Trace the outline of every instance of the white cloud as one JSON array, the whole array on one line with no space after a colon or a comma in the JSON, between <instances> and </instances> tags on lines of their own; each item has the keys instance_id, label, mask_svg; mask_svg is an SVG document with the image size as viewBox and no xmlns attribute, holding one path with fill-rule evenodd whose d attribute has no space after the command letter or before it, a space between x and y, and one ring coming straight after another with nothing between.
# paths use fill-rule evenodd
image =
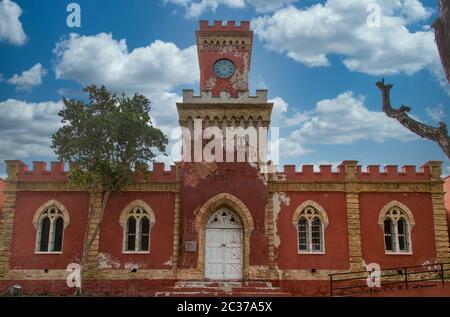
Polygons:
<instances>
[{"instance_id":1,"label":"white cloud","mask_svg":"<svg viewBox=\"0 0 450 317\"><path fill-rule=\"evenodd\" d=\"M119 41L112 38L111 34L102 33L92 36L81 36L77 34L71 34L69 38L57 43L54 52L57 57L55 72L57 78L74 80L83 85L94 84L103 84L114 91L137 92L146 94L152 92L169 91L178 85L192 83L198 80L199 75L196 46L192 46L185 49L180 49L173 43L157 40L147 46L137 48L129 53L125 39Z\"/></svg>"},{"instance_id":2,"label":"white cloud","mask_svg":"<svg viewBox=\"0 0 450 317\"><path fill-rule=\"evenodd\" d=\"M393 139L403 141L409 141L417 138L414 134L405 128L394 119L387 117L383 112L373 111L369 110L364 104L365 101L363 96L354 96L351 90L338 95L336 98L322 100L317 103L314 110L310 115L291 135L292 139L306 143L337 144L349 144L364 140L368 140L376 142L383 142L388 139Z\"/></svg>"},{"instance_id":3,"label":"white cloud","mask_svg":"<svg viewBox=\"0 0 450 317\"><path fill-rule=\"evenodd\" d=\"M202 14L206 11L210 11L215 12L219 5L223 5L227 6L231 8L244 8L246 4L244 0L202 0L198 1L188 0L165 0L164 3L172 3L181 6L185 8L185 16L188 18L196 18Z\"/></svg>"},{"instance_id":4,"label":"white cloud","mask_svg":"<svg viewBox=\"0 0 450 317\"><path fill-rule=\"evenodd\" d=\"M289 127L293 129L288 136L280 138L280 154L283 158L301 155L312 151L305 145L310 144L350 144L366 140L381 142L390 139L405 141L415 140L417 137L395 120L387 117L383 112L369 110L365 105L363 96L354 96L352 92L347 91L332 99L325 99L318 102L312 111L292 113L289 110L289 106L281 97L273 98L275 121L271 126ZM281 129L280 134L284 134Z\"/></svg>"},{"instance_id":5,"label":"white cloud","mask_svg":"<svg viewBox=\"0 0 450 317\"><path fill-rule=\"evenodd\" d=\"M393 11L398 10L401 16L405 17L407 21L411 23L423 20L428 18L433 14L433 9L424 7L420 0L402 0L400 1L390 1L388 4L392 5Z\"/></svg>"},{"instance_id":6,"label":"white cloud","mask_svg":"<svg viewBox=\"0 0 450 317\"><path fill-rule=\"evenodd\" d=\"M312 152L312 150L304 147L301 142L295 140L290 137L281 137L279 141L279 152L280 160L286 160L286 158L291 158L300 159L302 155L304 155Z\"/></svg>"},{"instance_id":7,"label":"white cloud","mask_svg":"<svg viewBox=\"0 0 450 317\"><path fill-rule=\"evenodd\" d=\"M426 114L433 120L437 122L443 121L445 117L445 114L444 109L442 104L439 104L433 107L427 107L426 110Z\"/></svg>"},{"instance_id":8,"label":"white cloud","mask_svg":"<svg viewBox=\"0 0 450 317\"><path fill-rule=\"evenodd\" d=\"M62 109L62 102L52 102L52 101L36 103L21 101L13 99L9 99L0 103L0 175L5 166L1 164L4 160L13 159L25 159L38 156L41 157L55 156L54 151L50 148L51 142L51 137L61 126L60 118L57 113ZM181 97L172 93L163 93L151 99L152 103L152 109L151 113L153 123L161 129L170 137L172 130L177 124L176 102L181 100ZM165 162L168 166L173 160L171 153L171 148L175 141L170 139L170 143L167 149L169 156L158 155L157 161Z\"/></svg>"},{"instance_id":9,"label":"white cloud","mask_svg":"<svg viewBox=\"0 0 450 317\"><path fill-rule=\"evenodd\" d=\"M73 80L83 85L95 84L104 85L110 90L117 93L124 92L128 94L140 93L145 95L149 98L152 107L150 112L154 125L159 128L170 137L172 130L178 126L176 102L181 101L181 96L171 91L176 87L183 84L192 84L199 80L198 60L196 46L192 46L185 49L179 49L175 44L157 40L147 46L134 49L130 52L127 47L125 40L114 40L111 34L102 33L92 36L82 36L72 33L69 38L57 43L54 52L57 57L55 68L56 78ZM164 162L172 161L171 157L164 157ZM168 155L174 142L172 141L168 148Z\"/></svg>"},{"instance_id":10,"label":"white cloud","mask_svg":"<svg viewBox=\"0 0 450 317\"><path fill-rule=\"evenodd\" d=\"M279 151L280 159L284 162L288 162L287 159L300 159L304 155L313 152L312 144L350 144L366 140L381 142L390 139L405 141L416 140L416 136L393 119L387 117L383 112L371 111L364 104L364 96L354 96L352 92L347 91L332 99L325 99L318 102L313 110L300 112L294 112L290 110L289 105L283 98L279 97L274 98L269 101L274 103L271 126L280 128ZM320 164L337 166L340 162L319 161L313 164L318 168Z\"/></svg>"},{"instance_id":11,"label":"white cloud","mask_svg":"<svg viewBox=\"0 0 450 317\"><path fill-rule=\"evenodd\" d=\"M280 97L276 97L267 101L270 103L273 103L273 106L271 120L271 126L274 127L279 127L285 122L281 122L285 120L285 116L288 110L288 104L285 100Z\"/></svg>"},{"instance_id":12,"label":"white cloud","mask_svg":"<svg viewBox=\"0 0 450 317\"><path fill-rule=\"evenodd\" d=\"M34 156L50 156L54 155L53 151L50 147L52 134L57 131L61 124L57 113L62 109L62 102L52 102L30 103L13 99L9 99L0 103L0 161L8 159L22 159Z\"/></svg>"},{"instance_id":13,"label":"white cloud","mask_svg":"<svg viewBox=\"0 0 450 317\"><path fill-rule=\"evenodd\" d=\"M11 78L7 80L8 83L16 86L17 89L22 90L29 90L34 87L39 86L42 82L42 77L48 73L43 66L39 63L35 65L30 69L22 72L21 76L16 74Z\"/></svg>"},{"instance_id":14,"label":"white cloud","mask_svg":"<svg viewBox=\"0 0 450 317\"><path fill-rule=\"evenodd\" d=\"M256 34L266 45L270 49L285 54L296 61L311 67L329 66L329 55L339 55L343 57L343 62L349 70L375 75L386 75L400 73L412 74L426 68L430 69L439 62L438 52L434 41L434 33L429 28L424 31L409 31L408 24L421 21L429 17L433 11L423 6L418 0L380 0L376 2L372 0L329 0L322 4L318 4L302 9L291 6L279 10L273 14L255 18L252 22L253 28ZM379 3L381 10L380 27L372 26L366 22L371 12L367 12L368 4Z\"/></svg>"},{"instance_id":15,"label":"white cloud","mask_svg":"<svg viewBox=\"0 0 450 317\"><path fill-rule=\"evenodd\" d=\"M271 126L280 127L279 152L279 158L284 164L293 159L304 161L301 156L315 152L313 145L324 144L351 144L361 141L383 142L387 140L410 141L419 138L395 120L388 117L382 112L369 110L365 105L364 97L354 95L351 91L347 91L332 99L325 99L318 102L313 110L301 112L293 112L286 101L280 97L273 98L269 101L274 103ZM333 165L334 171L341 162L333 161L319 161L312 163L317 171L320 165Z\"/></svg>"},{"instance_id":16,"label":"white cloud","mask_svg":"<svg viewBox=\"0 0 450 317\"><path fill-rule=\"evenodd\" d=\"M170 137L171 132L174 128L178 127L178 115L176 107L176 102L181 102L182 98L175 93L167 92L163 92L161 93L154 93L149 96L151 103L151 111L150 111L152 118L154 124Z\"/></svg>"},{"instance_id":17,"label":"white cloud","mask_svg":"<svg viewBox=\"0 0 450 317\"><path fill-rule=\"evenodd\" d=\"M185 9L185 16L188 18L196 18L208 11L215 12L220 5L226 6L226 7L234 9L243 9L249 4L254 7L257 12L271 12L298 1L298 0L227 0L164 0L163 3L170 3L181 6Z\"/></svg>"},{"instance_id":18,"label":"white cloud","mask_svg":"<svg viewBox=\"0 0 450 317\"><path fill-rule=\"evenodd\" d=\"M5 41L15 45L19 45L20 46L25 44L27 37L24 31L21 23L19 19L22 13L22 9L15 2L8 0L2 0L0 3L0 42Z\"/></svg>"},{"instance_id":19,"label":"white cloud","mask_svg":"<svg viewBox=\"0 0 450 317\"><path fill-rule=\"evenodd\" d=\"M302 112L288 113L289 107L288 103L284 99L280 97L276 97L268 101L274 104L272 112L271 121L271 127L292 127L298 125L308 119L309 115L306 111Z\"/></svg>"},{"instance_id":20,"label":"white cloud","mask_svg":"<svg viewBox=\"0 0 450 317\"><path fill-rule=\"evenodd\" d=\"M258 12L263 12L261 13L267 12L271 12L279 9L285 6L296 2L300 0L276 0L278 1L270 0L247 0L247 2L251 4L255 9Z\"/></svg>"}]
</instances>

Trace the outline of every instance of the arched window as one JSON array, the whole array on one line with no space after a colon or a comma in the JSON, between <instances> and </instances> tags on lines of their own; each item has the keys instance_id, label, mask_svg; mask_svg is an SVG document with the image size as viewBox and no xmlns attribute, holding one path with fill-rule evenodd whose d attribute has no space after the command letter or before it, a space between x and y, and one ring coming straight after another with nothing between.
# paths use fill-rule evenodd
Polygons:
<instances>
[{"instance_id":1,"label":"arched window","mask_svg":"<svg viewBox=\"0 0 450 317\"><path fill-rule=\"evenodd\" d=\"M308 227L308 222L305 217L302 217L299 221L298 229L299 241L299 251L308 251L308 247L309 243L308 239L309 235Z\"/></svg>"},{"instance_id":2,"label":"arched window","mask_svg":"<svg viewBox=\"0 0 450 317\"><path fill-rule=\"evenodd\" d=\"M149 252L150 250L150 233L152 221L152 216L146 208L140 206L136 206L131 209L127 214L124 229L124 252L130 253Z\"/></svg>"},{"instance_id":3,"label":"arched window","mask_svg":"<svg viewBox=\"0 0 450 317\"><path fill-rule=\"evenodd\" d=\"M64 230L67 225L65 222L65 213L57 205L51 205L44 208L40 208L35 216L37 229L36 252L49 253L57 253L62 252Z\"/></svg>"},{"instance_id":4,"label":"arched window","mask_svg":"<svg viewBox=\"0 0 450 317\"><path fill-rule=\"evenodd\" d=\"M308 201L299 206L294 214L293 223L297 230L298 238L298 253L325 253L324 236L324 228L328 223L328 219L323 209L316 202Z\"/></svg>"},{"instance_id":5,"label":"arched window","mask_svg":"<svg viewBox=\"0 0 450 317\"><path fill-rule=\"evenodd\" d=\"M407 207L399 203L395 204L391 203L381 211L379 222L382 226L384 233L384 241L386 253L411 253L411 229L415 223L411 213Z\"/></svg>"},{"instance_id":6,"label":"arched window","mask_svg":"<svg viewBox=\"0 0 450 317\"><path fill-rule=\"evenodd\" d=\"M384 231L385 243L385 247L386 251L394 251L395 249L394 241L393 236L394 229L393 226L393 221L390 219L388 218L384 220Z\"/></svg>"}]
</instances>

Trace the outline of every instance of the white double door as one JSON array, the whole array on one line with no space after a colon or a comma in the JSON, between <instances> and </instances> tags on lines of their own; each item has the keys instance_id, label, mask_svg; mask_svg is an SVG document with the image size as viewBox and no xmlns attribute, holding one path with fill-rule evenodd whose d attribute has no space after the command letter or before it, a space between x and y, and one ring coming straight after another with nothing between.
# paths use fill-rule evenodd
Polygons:
<instances>
[{"instance_id":1,"label":"white double door","mask_svg":"<svg viewBox=\"0 0 450 317\"><path fill-rule=\"evenodd\" d=\"M242 278L242 255L243 251L242 242L242 228L206 228L205 277L209 279L224 280L236 280Z\"/></svg>"}]
</instances>

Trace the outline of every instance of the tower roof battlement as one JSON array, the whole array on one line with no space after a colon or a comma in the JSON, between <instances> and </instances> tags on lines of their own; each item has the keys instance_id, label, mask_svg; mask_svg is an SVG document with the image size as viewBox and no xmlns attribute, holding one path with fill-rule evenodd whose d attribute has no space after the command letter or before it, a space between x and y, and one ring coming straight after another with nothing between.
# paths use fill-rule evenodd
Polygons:
<instances>
[{"instance_id":1,"label":"tower roof battlement","mask_svg":"<svg viewBox=\"0 0 450 317\"><path fill-rule=\"evenodd\" d=\"M188 89L183 89L183 103L195 104L216 103L231 104L235 103L256 104L263 104L267 103L268 99L268 90L256 90L256 95L250 96L248 91L241 91L237 97L231 96L229 92L224 90L220 92L219 96L213 96L212 91L202 91L199 97L194 95L194 90Z\"/></svg>"},{"instance_id":2,"label":"tower roof battlement","mask_svg":"<svg viewBox=\"0 0 450 317\"><path fill-rule=\"evenodd\" d=\"M206 31L211 31L215 32L219 31L230 32L236 31L241 32L249 32L250 30L250 22L248 21L242 21L240 22L240 26L237 26L235 21L231 20L232 21L226 21L225 25L222 20L218 20L214 21L213 25L209 25L209 22L206 20L201 20L200 23L200 30L201 32Z\"/></svg>"}]
</instances>

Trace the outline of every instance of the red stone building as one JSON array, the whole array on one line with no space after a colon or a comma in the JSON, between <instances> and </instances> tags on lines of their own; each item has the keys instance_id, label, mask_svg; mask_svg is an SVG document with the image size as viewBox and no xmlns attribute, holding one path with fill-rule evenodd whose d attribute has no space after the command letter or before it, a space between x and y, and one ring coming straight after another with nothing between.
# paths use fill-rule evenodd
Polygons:
<instances>
[{"instance_id":1,"label":"red stone building","mask_svg":"<svg viewBox=\"0 0 450 317\"><path fill-rule=\"evenodd\" d=\"M318 172L308 165L299 168L288 166L276 173L261 172L261 163L226 162L192 163L185 160L165 171L162 163L155 163L147 179L137 174L135 184L112 196L109 200L99 234L88 254L85 288L91 294L150 295L181 294L185 291L202 291L206 281L228 281L223 292L251 294L261 292L277 294L329 295L329 273L364 271L366 264L377 263L383 268L401 267L450 262L441 163L434 161L427 162L417 171L414 166L388 166L382 171L378 166L360 167L356 161L344 161L335 172L330 166L321 166ZM54 161L49 169L44 162L34 162L32 170L20 161L7 161L7 178L5 182L3 207L0 220L0 292L15 284L21 285L26 294L70 294L74 291L66 285L68 263L80 263L85 231L91 236L99 219L101 197L96 197L95 208L89 212L89 195L85 189L71 186L63 164ZM248 84L253 36L248 22L209 25L201 20L197 38L201 77L199 97L190 90L183 91L183 101L177 104L180 126L192 130L195 119L201 119L203 131L208 127L269 127L273 104L267 102L267 91L257 91L255 96L249 95ZM189 144L184 143L185 154Z\"/></svg>"}]
</instances>

